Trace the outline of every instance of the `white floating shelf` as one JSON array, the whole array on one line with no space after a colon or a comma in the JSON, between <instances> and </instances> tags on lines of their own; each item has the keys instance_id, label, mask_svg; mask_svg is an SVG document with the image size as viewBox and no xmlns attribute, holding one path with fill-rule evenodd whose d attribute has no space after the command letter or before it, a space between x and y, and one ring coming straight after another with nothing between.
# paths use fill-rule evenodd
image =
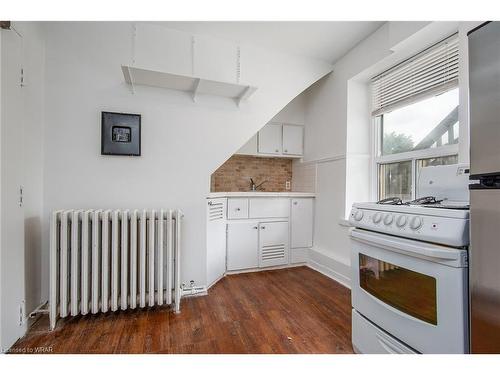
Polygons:
<instances>
[{"instance_id":1,"label":"white floating shelf","mask_svg":"<svg viewBox=\"0 0 500 375\"><path fill-rule=\"evenodd\" d=\"M234 99L238 105L243 101L248 99L258 88L252 86L205 79L201 78L145 69L125 65L121 65L124 76L126 82L131 85L133 90L135 85L144 85L176 90L190 93L195 102L197 95L210 95L224 97Z\"/></svg>"}]
</instances>

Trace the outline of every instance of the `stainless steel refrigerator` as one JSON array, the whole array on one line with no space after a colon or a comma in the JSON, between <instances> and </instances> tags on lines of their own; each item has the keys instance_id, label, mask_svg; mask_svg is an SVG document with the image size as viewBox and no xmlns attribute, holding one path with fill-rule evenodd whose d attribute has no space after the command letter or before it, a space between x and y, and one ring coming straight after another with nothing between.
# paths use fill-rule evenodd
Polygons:
<instances>
[{"instance_id":1,"label":"stainless steel refrigerator","mask_svg":"<svg viewBox=\"0 0 500 375\"><path fill-rule=\"evenodd\" d=\"M500 22L488 22L473 30L469 34L470 133L470 196L471 212L470 217L471 239L469 263L470 276L469 282L471 317L471 353L500 353Z\"/></svg>"}]
</instances>

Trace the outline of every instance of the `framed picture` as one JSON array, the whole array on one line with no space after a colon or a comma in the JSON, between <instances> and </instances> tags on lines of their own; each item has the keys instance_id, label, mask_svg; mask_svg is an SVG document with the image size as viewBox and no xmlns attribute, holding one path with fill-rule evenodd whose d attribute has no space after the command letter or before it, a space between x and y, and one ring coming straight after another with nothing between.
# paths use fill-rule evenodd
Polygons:
<instances>
[{"instance_id":1,"label":"framed picture","mask_svg":"<svg viewBox=\"0 0 500 375\"><path fill-rule=\"evenodd\" d=\"M101 117L101 155L116 155L137 156L141 156L141 115L137 114L131 114L111 112L102 112Z\"/></svg>"}]
</instances>

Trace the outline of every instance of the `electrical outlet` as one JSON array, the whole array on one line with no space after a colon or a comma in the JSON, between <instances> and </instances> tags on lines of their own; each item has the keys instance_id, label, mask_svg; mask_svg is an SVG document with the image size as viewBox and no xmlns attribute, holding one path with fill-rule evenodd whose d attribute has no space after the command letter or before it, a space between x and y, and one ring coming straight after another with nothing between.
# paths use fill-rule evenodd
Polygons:
<instances>
[{"instance_id":1,"label":"electrical outlet","mask_svg":"<svg viewBox=\"0 0 500 375\"><path fill-rule=\"evenodd\" d=\"M291 183L290 181L286 181L285 186L286 190L290 190L291 188Z\"/></svg>"}]
</instances>

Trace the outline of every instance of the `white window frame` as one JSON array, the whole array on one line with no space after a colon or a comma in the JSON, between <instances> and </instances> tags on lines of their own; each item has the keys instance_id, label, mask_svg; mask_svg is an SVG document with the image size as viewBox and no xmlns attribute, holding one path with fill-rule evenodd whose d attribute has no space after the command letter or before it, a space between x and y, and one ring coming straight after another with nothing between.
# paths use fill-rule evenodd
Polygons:
<instances>
[{"instance_id":1,"label":"white window frame","mask_svg":"<svg viewBox=\"0 0 500 375\"><path fill-rule=\"evenodd\" d=\"M417 192L416 189L416 173L417 171L416 166L417 160L430 158L450 156L459 154L460 135L459 138L458 143L450 145L445 145L437 147L393 154L386 155L382 155L382 125L378 115L374 117L372 117L373 141L372 143L373 147L372 153L374 162L372 164L373 169L371 175L375 177L372 182L372 193L375 201L379 199L379 165L383 164L408 161L412 161L412 179L411 200L416 199Z\"/></svg>"}]
</instances>

